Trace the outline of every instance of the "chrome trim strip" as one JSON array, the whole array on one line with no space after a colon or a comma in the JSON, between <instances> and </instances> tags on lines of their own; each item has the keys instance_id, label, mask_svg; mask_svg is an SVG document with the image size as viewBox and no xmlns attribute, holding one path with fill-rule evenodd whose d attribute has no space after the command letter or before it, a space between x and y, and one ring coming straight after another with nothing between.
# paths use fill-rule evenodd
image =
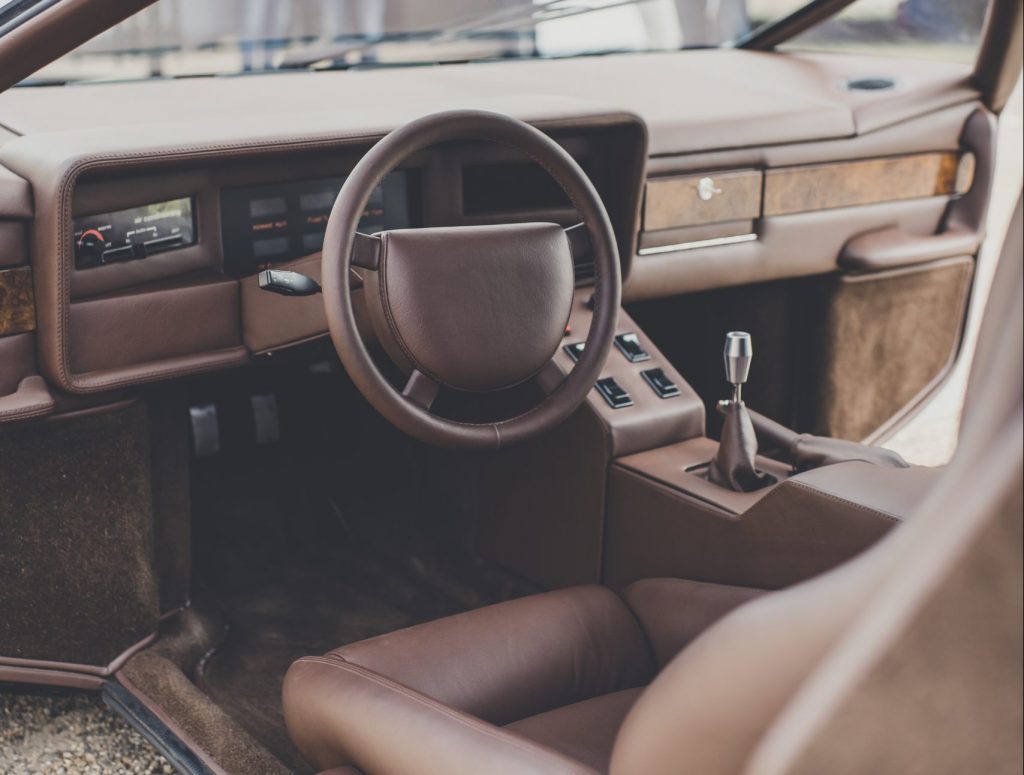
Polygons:
<instances>
[{"instance_id":1,"label":"chrome trim strip","mask_svg":"<svg viewBox=\"0 0 1024 775\"><path fill-rule=\"evenodd\" d=\"M753 233L746 234L695 241L661 246L642 248L638 250L638 255L643 256L701 248L736 244L758 240L757 234Z\"/></svg>"}]
</instances>

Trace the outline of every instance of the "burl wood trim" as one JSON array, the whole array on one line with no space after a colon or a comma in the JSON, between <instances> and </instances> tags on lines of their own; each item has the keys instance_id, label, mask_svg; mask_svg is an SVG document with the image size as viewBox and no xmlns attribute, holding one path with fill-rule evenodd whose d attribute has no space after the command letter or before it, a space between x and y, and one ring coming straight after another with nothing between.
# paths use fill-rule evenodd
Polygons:
<instances>
[{"instance_id":1,"label":"burl wood trim","mask_svg":"<svg viewBox=\"0 0 1024 775\"><path fill-rule=\"evenodd\" d=\"M30 267L19 267L14 269L0 270L0 336L4 336L34 331L36 326L32 274Z\"/></svg>"},{"instance_id":2,"label":"burl wood trim","mask_svg":"<svg viewBox=\"0 0 1024 775\"><path fill-rule=\"evenodd\" d=\"M968 193L972 186L976 169L976 156L972 153L968 152L963 154L960 158L956 172L955 185L955 190L956 194L961 195Z\"/></svg>"},{"instance_id":3,"label":"burl wood trim","mask_svg":"<svg viewBox=\"0 0 1024 775\"><path fill-rule=\"evenodd\" d=\"M963 193L970 188L974 172L973 155L968 154L970 161L962 162L961 154L954 152L936 152L893 157L768 170L765 174L764 197L764 216L773 216L936 196Z\"/></svg>"},{"instance_id":4,"label":"burl wood trim","mask_svg":"<svg viewBox=\"0 0 1024 775\"><path fill-rule=\"evenodd\" d=\"M644 231L653 231L733 221L755 219L760 215L761 203L762 173L756 169L722 173L709 173L651 179L647 184L643 224ZM698 196L698 183L704 177L710 178L718 191L707 202Z\"/></svg>"}]
</instances>

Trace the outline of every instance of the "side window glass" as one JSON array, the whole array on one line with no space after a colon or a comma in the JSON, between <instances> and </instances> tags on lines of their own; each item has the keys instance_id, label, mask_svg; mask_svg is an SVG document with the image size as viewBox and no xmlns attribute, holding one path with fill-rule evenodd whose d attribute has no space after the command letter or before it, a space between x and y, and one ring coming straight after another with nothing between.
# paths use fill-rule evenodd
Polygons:
<instances>
[{"instance_id":1,"label":"side window glass","mask_svg":"<svg viewBox=\"0 0 1024 775\"><path fill-rule=\"evenodd\" d=\"M837 15L785 43L780 50L824 51L882 56L902 56L962 63L973 63L979 43L988 0L858 0Z\"/></svg>"}]
</instances>

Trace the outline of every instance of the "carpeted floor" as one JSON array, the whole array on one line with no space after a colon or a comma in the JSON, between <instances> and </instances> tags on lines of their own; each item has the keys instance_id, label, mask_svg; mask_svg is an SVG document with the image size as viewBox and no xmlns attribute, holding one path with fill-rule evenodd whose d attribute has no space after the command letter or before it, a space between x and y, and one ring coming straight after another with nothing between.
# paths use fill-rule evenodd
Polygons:
<instances>
[{"instance_id":1,"label":"carpeted floor","mask_svg":"<svg viewBox=\"0 0 1024 775\"><path fill-rule=\"evenodd\" d=\"M455 496L446 490L454 462L443 454L410 441L374 415L362 416L363 427L347 430L356 437L371 439L354 455L331 438L319 438L312 424L330 428L331 420L320 415L308 417L284 396L289 426L298 429L297 442L250 448L194 465L193 513L196 584L202 599L215 601L227 625L222 641L196 670L196 685L283 763L297 772L310 771L292 746L284 727L280 701L281 680L291 663L299 656L322 653L349 642L537 590L477 560L471 548L471 531L461 524Z\"/></svg>"}]
</instances>

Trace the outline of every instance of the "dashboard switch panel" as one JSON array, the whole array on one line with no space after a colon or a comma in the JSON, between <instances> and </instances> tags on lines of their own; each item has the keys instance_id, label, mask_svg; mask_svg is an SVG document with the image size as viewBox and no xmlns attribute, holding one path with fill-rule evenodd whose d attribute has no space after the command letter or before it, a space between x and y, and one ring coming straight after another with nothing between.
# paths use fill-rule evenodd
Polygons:
<instances>
[{"instance_id":1,"label":"dashboard switch panel","mask_svg":"<svg viewBox=\"0 0 1024 775\"><path fill-rule=\"evenodd\" d=\"M618 384L614 377L608 377L597 380L595 387L612 409L619 409L632 406L634 402L627 391Z\"/></svg>"},{"instance_id":2,"label":"dashboard switch panel","mask_svg":"<svg viewBox=\"0 0 1024 775\"><path fill-rule=\"evenodd\" d=\"M615 346L623 355L628 360L633 363L642 362L650 359L650 355L642 346L637 335L633 332L627 332L616 336L614 340Z\"/></svg>"},{"instance_id":3,"label":"dashboard switch panel","mask_svg":"<svg viewBox=\"0 0 1024 775\"><path fill-rule=\"evenodd\" d=\"M675 397L680 395L680 391L678 387L664 371L661 367L642 371L641 375L647 383L658 396L663 399Z\"/></svg>"}]
</instances>

